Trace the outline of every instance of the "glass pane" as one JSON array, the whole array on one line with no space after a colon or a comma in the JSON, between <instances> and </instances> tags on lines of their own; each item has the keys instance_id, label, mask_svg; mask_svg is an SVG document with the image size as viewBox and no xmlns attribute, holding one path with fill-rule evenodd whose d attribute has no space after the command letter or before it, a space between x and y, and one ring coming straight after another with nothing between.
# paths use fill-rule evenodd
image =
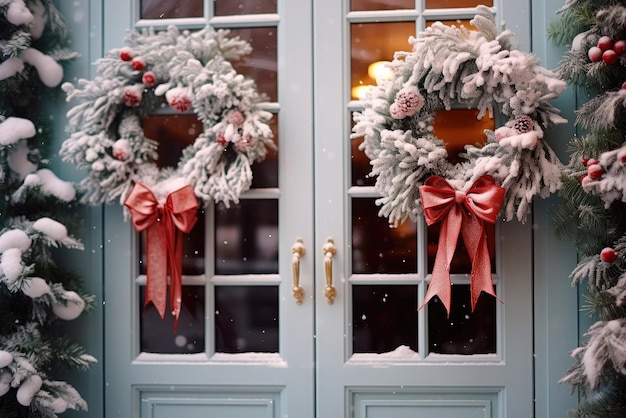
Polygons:
<instances>
[{"instance_id":1,"label":"glass pane","mask_svg":"<svg viewBox=\"0 0 626 418\"><path fill-rule=\"evenodd\" d=\"M179 18L199 17L203 17L203 0L187 0L183 1L177 0L141 0L141 19L148 19Z\"/></svg>"},{"instance_id":2,"label":"glass pane","mask_svg":"<svg viewBox=\"0 0 626 418\"><path fill-rule=\"evenodd\" d=\"M456 250L450 265L450 273L455 274L470 274L472 266L471 260L463 242L462 236L459 234ZM430 225L427 229L428 272L431 273L433 268L437 252L441 223ZM489 252L492 272L496 273L495 252L495 225L491 224L485 223L485 228L487 235L487 244Z\"/></svg>"},{"instance_id":3,"label":"glass pane","mask_svg":"<svg viewBox=\"0 0 626 418\"><path fill-rule=\"evenodd\" d=\"M232 37L238 36L251 44L253 50L250 54L245 56L240 60L232 62L234 67L239 73L255 80L259 92L266 95L269 101L278 101L277 74L277 27L259 27L257 28L244 28L230 29Z\"/></svg>"},{"instance_id":4,"label":"glass pane","mask_svg":"<svg viewBox=\"0 0 626 418\"><path fill-rule=\"evenodd\" d=\"M215 14L217 16L252 14L258 14L277 13L277 0L241 0L237 1L231 0L214 0Z\"/></svg>"},{"instance_id":5,"label":"glass pane","mask_svg":"<svg viewBox=\"0 0 626 418\"><path fill-rule=\"evenodd\" d=\"M415 0L351 0L350 5L350 11L364 11L383 10L406 9L413 9L415 6Z\"/></svg>"},{"instance_id":6,"label":"glass pane","mask_svg":"<svg viewBox=\"0 0 626 418\"><path fill-rule=\"evenodd\" d=\"M190 234L183 234L183 254L182 275L201 275L205 273L205 211L199 208L197 221ZM144 275L147 274L147 245L146 241L147 235L146 231L140 232L139 247L139 252L140 256L139 265L139 273Z\"/></svg>"},{"instance_id":7,"label":"glass pane","mask_svg":"<svg viewBox=\"0 0 626 418\"><path fill-rule=\"evenodd\" d=\"M165 316L163 320L152 303L144 307L145 286L141 286L138 305L142 307L140 318L140 351L150 353L187 354L205 352L205 286L182 286L182 306L177 331L174 333L174 317L166 310Z\"/></svg>"},{"instance_id":8,"label":"glass pane","mask_svg":"<svg viewBox=\"0 0 626 418\"><path fill-rule=\"evenodd\" d=\"M278 274L278 200L240 200L239 204L231 204L230 209L221 203L215 206L215 274L221 275L246 274Z\"/></svg>"},{"instance_id":9,"label":"glass pane","mask_svg":"<svg viewBox=\"0 0 626 418\"><path fill-rule=\"evenodd\" d=\"M365 140L362 137L351 140L352 148L351 167L352 179L351 186L373 186L376 181L376 177L372 176L370 177L371 168L370 161L363 151L359 150L360 144Z\"/></svg>"},{"instance_id":10,"label":"glass pane","mask_svg":"<svg viewBox=\"0 0 626 418\"><path fill-rule=\"evenodd\" d=\"M496 352L496 298L483 293L478 300L474 312L471 312L470 291L470 285L452 285L452 305L449 319L445 309L437 297L433 298L428 305L428 338L429 352L444 354L487 354Z\"/></svg>"},{"instance_id":11,"label":"glass pane","mask_svg":"<svg viewBox=\"0 0 626 418\"><path fill-rule=\"evenodd\" d=\"M469 144L479 146L485 145L487 138L483 131L486 129L495 130L495 120L486 115L481 119L477 119L479 111L475 109L453 109L448 111L442 110L437 112L433 124L434 134L445 142L448 153L448 159L455 164L461 160L459 154L465 151L465 145Z\"/></svg>"},{"instance_id":12,"label":"glass pane","mask_svg":"<svg viewBox=\"0 0 626 418\"><path fill-rule=\"evenodd\" d=\"M471 7L475 7L481 4L487 6L493 6L493 0L425 0L425 6L427 9L440 8L452 8Z\"/></svg>"},{"instance_id":13,"label":"glass pane","mask_svg":"<svg viewBox=\"0 0 626 418\"><path fill-rule=\"evenodd\" d=\"M416 273L417 269L417 231L415 222L406 221L395 228L390 227L386 218L378 216L379 207L375 203L375 199L359 199L352 199L352 268L354 274L360 274L383 273L387 274L410 273Z\"/></svg>"},{"instance_id":14,"label":"glass pane","mask_svg":"<svg viewBox=\"0 0 626 418\"><path fill-rule=\"evenodd\" d=\"M370 68L371 64L381 61L392 61L395 51L411 51L412 47L408 42L408 37L415 34L415 22L392 22L390 23L361 23L351 24L351 86L353 99L359 99L358 87L376 85L376 78L374 67Z\"/></svg>"},{"instance_id":15,"label":"glass pane","mask_svg":"<svg viewBox=\"0 0 626 418\"><path fill-rule=\"evenodd\" d=\"M278 286L217 286L215 290L215 331L216 341L215 351L226 353L259 352L278 352L279 330L279 319Z\"/></svg>"},{"instance_id":16,"label":"glass pane","mask_svg":"<svg viewBox=\"0 0 626 418\"><path fill-rule=\"evenodd\" d=\"M278 188L278 165L279 149L278 122L278 115L274 114L269 124L274 136L273 141L278 148L275 150L268 149L266 157L263 161L257 162L252 165L252 172L253 176L251 188Z\"/></svg>"},{"instance_id":17,"label":"glass pane","mask_svg":"<svg viewBox=\"0 0 626 418\"><path fill-rule=\"evenodd\" d=\"M352 289L353 353L382 353L392 351L402 345L410 347L413 351L417 351L418 330L417 311L417 286L413 285L353 285Z\"/></svg>"},{"instance_id":18,"label":"glass pane","mask_svg":"<svg viewBox=\"0 0 626 418\"><path fill-rule=\"evenodd\" d=\"M160 167L176 167L182 155L183 149L192 144L197 137L202 131L203 127L201 122L196 118L195 114L176 114L174 115L151 115L142 119L142 126L146 137L154 140L159 143L158 153L159 157L157 164Z\"/></svg>"}]
</instances>

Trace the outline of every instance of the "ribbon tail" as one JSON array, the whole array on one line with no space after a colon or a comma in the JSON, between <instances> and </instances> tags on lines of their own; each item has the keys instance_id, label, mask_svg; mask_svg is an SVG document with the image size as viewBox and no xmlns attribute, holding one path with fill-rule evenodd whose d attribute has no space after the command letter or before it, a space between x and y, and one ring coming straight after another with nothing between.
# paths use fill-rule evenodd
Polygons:
<instances>
[{"instance_id":1,"label":"ribbon tail","mask_svg":"<svg viewBox=\"0 0 626 418\"><path fill-rule=\"evenodd\" d=\"M487 244L487 235L483 221L473 216L465 216L462 232L465 244L472 263L472 269L470 277L471 307L473 312L482 291L497 298L493 285L490 256Z\"/></svg>"},{"instance_id":2,"label":"ribbon tail","mask_svg":"<svg viewBox=\"0 0 626 418\"><path fill-rule=\"evenodd\" d=\"M167 259L165 256L167 249L165 228L161 222L156 222L147 229L147 279L144 306L152 302L163 320L166 308L167 290Z\"/></svg>"},{"instance_id":3,"label":"ribbon tail","mask_svg":"<svg viewBox=\"0 0 626 418\"><path fill-rule=\"evenodd\" d=\"M449 212L447 217L442 221L437 251L430 282L428 288L424 301L420 309L424 307L430 300L433 296L438 296L444 306L449 317L451 305L451 289L450 266L456 247L461 226L462 216L457 206Z\"/></svg>"},{"instance_id":4,"label":"ribbon tail","mask_svg":"<svg viewBox=\"0 0 626 418\"><path fill-rule=\"evenodd\" d=\"M183 234L180 230L177 230L173 222L168 223L168 245L169 243L168 253L170 276L170 304L171 312L174 317L174 330L176 333L182 304L182 266Z\"/></svg>"}]
</instances>

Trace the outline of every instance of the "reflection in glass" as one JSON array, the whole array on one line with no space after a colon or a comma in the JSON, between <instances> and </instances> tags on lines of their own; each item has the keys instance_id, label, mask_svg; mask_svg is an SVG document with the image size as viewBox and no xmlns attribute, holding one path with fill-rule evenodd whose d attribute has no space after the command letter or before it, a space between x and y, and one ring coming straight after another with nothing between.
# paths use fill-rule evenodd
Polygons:
<instances>
[{"instance_id":1,"label":"reflection in glass","mask_svg":"<svg viewBox=\"0 0 626 418\"><path fill-rule=\"evenodd\" d=\"M216 286L215 291L215 351L223 353L264 352L274 353L278 352L279 330L279 319L278 286Z\"/></svg>"},{"instance_id":2,"label":"reflection in glass","mask_svg":"<svg viewBox=\"0 0 626 418\"><path fill-rule=\"evenodd\" d=\"M413 351L417 351L418 329L417 316L417 285L353 285L352 293L353 353L379 353L390 352L402 345L410 347Z\"/></svg>"},{"instance_id":3,"label":"reflection in glass","mask_svg":"<svg viewBox=\"0 0 626 418\"><path fill-rule=\"evenodd\" d=\"M352 148L351 160L352 186L374 186L376 180L376 176L370 176L371 168L370 161L363 151L359 149L360 144L363 143L363 137L357 138L351 140Z\"/></svg>"},{"instance_id":4,"label":"reflection in glass","mask_svg":"<svg viewBox=\"0 0 626 418\"><path fill-rule=\"evenodd\" d=\"M457 242L457 246L452 260L450 266L450 273L467 274L471 273L472 264L468 253L465 247L461 233ZM437 252L439 237L441 226L441 222L427 227L427 243L428 265L428 272L431 273L433 268ZM496 273L495 246L495 224L485 223L485 228L487 235L487 244L489 252L492 272Z\"/></svg>"},{"instance_id":5,"label":"reflection in glass","mask_svg":"<svg viewBox=\"0 0 626 418\"><path fill-rule=\"evenodd\" d=\"M415 0L350 0L350 11L365 11L384 10L407 9L413 9L415 6Z\"/></svg>"},{"instance_id":6,"label":"reflection in glass","mask_svg":"<svg viewBox=\"0 0 626 418\"><path fill-rule=\"evenodd\" d=\"M172 115L151 115L142 119L142 125L145 136L158 142L158 161L156 162L159 167L176 167L181 158L183 149L192 144L199 134L202 133L203 126L194 114L174 114Z\"/></svg>"},{"instance_id":7,"label":"reflection in glass","mask_svg":"<svg viewBox=\"0 0 626 418\"><path fill-rule=\"evenodd\" d=\"M478 300L474 312L471 312L470 291L470 286L455 284L452 288L452 305L449 319L443 305L437 297L433 298L428 305L428 340L429 352L443 354L487 354L496 352L496 298L483 293Z\"/></svg>"},{"instance_id":8,"label":"reflection in glass","mask_svg":"<svg viewBox=\"0 0 626 418\"><path fill-rule=\"evenodd\" d=\"M278 148L274 150L268 148L266 158L262 161L255 162L252 166L252 172L253 176L251 188L278 188L278 167L279 149L278 122L279 115L274 113L269 125L274 135L273 142Z\"/></svg>"},{"instance_id":9,"label":"reflection in glass","mask_svg":"<svg viewBox=\"0 0 626 418\"><path fill-rule=\"evenodd\" d=\"M140 352L152 353L185 354L205 352L205 286L182 286L182 306L177 331L174 333L174 318L167 309L165 314L165 318L161 319L160 315L152 303L144 307L145 286L141 286L139 294L140 318Z\"/></svg>"},{"instance_id":10,"label":"reflection in glass","mask_svg":"<svg viewBox=\"0 0 626 418\"><path fill-rule=\"evenodd\" d=\"M409 36L414 36L416 31L415 22L388 22L386 23L357 23L351 24L351 89L358 86L376 85L376 80L369 75L368 68L372 63L379 61L392 61L395 51L411 51L412 48L408 41ZM353 99L359 99L353 93Z\"/></svg>"},{"instance_id":11,"label":"reflection in glass","mask_svg":"<svg viewBox=\"0 0 626 418\"><path fill-rule=\"evenodd\" d=\"M183 234L182 271L182 275L201 275L205 273L205 243L204 239L205 235L205 211L199 208L197 216L197 221L190 234ZM139 252L140 256L139 265L139 273L143 275L147 274L147 245L146 241L147 235L146 231L142 231L139 235Z\"/></svg>"},{"instance_id":12,"label":"reflection in glass","mask_svg":"<svg viewBox=\"0 0 626 418\"><path fill-rule=\"evenodd\" d=\"M250 14L258 14L277 13L277 0L241 0L237 1L231 0L213 0L215 11L215 16L237 15Z\"/></svg>"},{"instance_id":13,"label":"reflection in glass","mask_svg":"<svg viewBox=\"0 0 626 418\"><path fill-rule=\"evenodd\" d=\"M203 17L203 0L187 0L183 1L175 0L141 0L141 19L148 19L180 18L199 17Z\"/></svg>"},{"instance_id":14,"label":"reflection in glass","mask_svg":"<svg viewBox=\"0 0 626 418\"><path fill-rule=\"evenodd\" d=\"M353 198L352 203L352 269L354 274L360 274L383 273L387 274L402 273L417 273L416 223L407 221L394 228L390 227L386 218L378 216L378 208L375 203L375 199Z\"/></svg>"},{"instance_id":15,"label":"reflection in glass","mask_svg":"<svg viewBox=\"0 0 626 418\"><path fill-rule=\"evenodd\" d=\"M229 209L222 203L215 205L215 274L222 275L247 274L278 274L278 201L266 199L243 199L237 204L231 203Z\"/></svg>"},{"instance_id":16,"label":"reflection in glass","mask_svg":"<svg viewBox=\"0 0 626 418\"><path fill-rule=\"evenodd\" d=\"M252 52L237 61L233 61L233 66L237 72L255 80L259 92L267 96L267 100L275 102L278 101L277 74L277 27L257 27L255 28L242 28L230 29L230 36L233 37L237 36L251 44L252 48Z\"/></svg>"},{"instance_id":17,"label":"reflection in glass","mask_svg":"<svg viewBox=\"0 0 626 418\"><path fill-rule=\"evenodd\" d=\"M464 8L475 7L482 4L489 7L493 6L493 0L425 0L425 6L427 9L440 8Z\"/></svg>"}]
</instances>

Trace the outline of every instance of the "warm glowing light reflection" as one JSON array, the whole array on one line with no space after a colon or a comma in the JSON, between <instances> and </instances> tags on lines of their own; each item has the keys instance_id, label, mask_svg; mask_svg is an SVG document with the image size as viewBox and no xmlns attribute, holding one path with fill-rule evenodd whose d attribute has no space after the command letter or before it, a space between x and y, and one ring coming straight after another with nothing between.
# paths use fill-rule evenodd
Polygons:
<instances>
[{"instance_id":1,"label":"warm glowing light reflection","mask_svg":"<svg viewBox=\"0 0 626 418\"><path fill-rule=\"evenodd\" d=\"M387 61L376 61L368 66L368 75L373 79L377 81L382 80L390 80L392 77L392 69L387 65L391 64Z\"/></svg>"}]
</instances>

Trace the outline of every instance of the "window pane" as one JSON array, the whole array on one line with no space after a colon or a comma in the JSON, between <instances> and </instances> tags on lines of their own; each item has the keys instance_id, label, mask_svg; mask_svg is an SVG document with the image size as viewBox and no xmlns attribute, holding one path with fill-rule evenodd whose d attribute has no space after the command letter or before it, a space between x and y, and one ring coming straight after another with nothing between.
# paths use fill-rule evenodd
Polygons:
<instances>
[{"instance_id":1,"label":"window pane","mask_svg":"<svg viewBox=\"0 0 626 418\"><path fill-rule=\"evenodd\" d=\"M232 62L235 69L240 73L255 80L259 92L267 95L269 101L278 101L277 74L277 27L260 27L258 28L247 28L229 29L232 37L238 36L251 44L253 51L248 55L237 61Z\"/></svg>"},{"instance_id":2,"label":"window pane","mask_svg":"<svg viewBox=\"0 0 626 418\"><path fill-rule=\"evenodd\" d=\"M278 121L278 115L274 114L269 124L274 136L273 141L278 148L275 150L268 149L266 157L263 161L257 162L252 165L252 172L253 176L251 188L278 188L278 162L280 146L279 148Z\"/></svg>"},{"instance_id":3,"label":"window pane","mask_svg":"<svg viewBox=\"0 0 626 418\"><path fill-rule=\"evenodd\" d=\"M359 146L364 141L363 137L362 137L351 140L352 148L351 167L352 179L351 186L373 186L376 181L376 176L369 176L371 169L370 161L363 151L359 150Z\"/></svg>"},{"instance_id":4,"label":"window pane","mask_svg":"<svg viewBox=\"0 0 626 418\"><path fill-rule=\"evenodd\" d=\"M277 13L277 0L241 0L237 1L231 0L214 0L215 14L217 16L252 14L256 14Z\"/></svg>"},{"instance_id":5,"label":"window pane","mask_svg":"<svg viewBox=\"0 0 626 418\"><path fill-rule=\"evenodd\" d=\"M353 353L379 353L390 352L402 345L409 346L412 350L417 351L418 330L417 315L417 286L413 285L352 285Z\"/></svg>"},{"instance_id":6,"label":"window pane","mask_svg":"<svg viewBox=\"0 0 626 418\"><path fill-rule=\"evenodd\" d=\"M438 8L456 8L475 7L481 4L487 6L493 6L493 0L425 0L425 6L427 9Z\"/></svg>"},{"instance_id":7,"label":"window pane","mask_svg":"<svg viewBox=\"0 0 626 418\"><path fill-rule=\"evenodd\" d=\"M495 120L486 115L481 119L477 119L479 111L475 109L453 109L448 111L442 110L437 112L433 124L434 134L445 142L448 153L448 159L455 164L461 160L459 154L465 151L465 145L472 145L481 146L486 143L487 138L484 132L485 129L495 130Z\"/></svg>"},{"instance_id":8,"label":"window pane","mask_svg":"<svg viewBox=\"0 0 626 418\"><path fill-rule=\"evenodd\" d=\"M278 286L217 286L215 290L215 320L216 352L230 353L253 352L278 352L279 330L279 321Z\"/></svg>"},{"instance_id":9,"label":"window pane","mask_svg":"<svg viewBox=\"0 0 626 418\"><path fill-rule=\"evenodd\" d=\"M383 10L406 9L413 9L415 6L415 0L351 0L350 5L351 3L351 11L364 11Z\"/></svg>"},{"instance_id":10,"label":"window pane","mask_svg":"<svg viewBox=\"0 0 626 418\"><path fill-rule=\"evenodd\" d=\"M158 153L159 159L156 164L160 167L176 167L181 158L183 149L192 144L203 129L202 123L197 118L194 114L175 114L173 115L151 115L142 119L142 125L145 136L158 142L159 144Z\"/></svg>"},{"instance_id":11,"label":"window pane","mask_svg":"<svg viewBox=\"0 0 626 418\"><path fill-rule=\"evenodd\" d=\"M416 225L414 222L406 221L394 229L390 227L386 218L378 216L379 207L375 203L375 199L352 199L352 269L354 274L383 273L387 274L402 273L416 273L417 269Z\"/></svg>"},{"instance_id":12,"label":"window pane","mask_svg":"<svg viewBox=\"0 0 626 418\"><path fill-rule=\"evenodd\" d=\"M487 354L496 352L496 298L483 293L478 300L475 311L471 313L470 286L455 284L452 288L452 305L449 319L445 309L437 297L433 298L428 305L428 338L429 352L444 354Z\"/></svg>"},{"instance_id":13,"label":"window pane","mask_svg":"<svg viewBox=\"0 0 626 418\"><path fill-rule=\"evenodd\" d=\"M182 306L177 331L174 333L174 318L166 309L165 318L161 319L154 305L150 304L144 307L145 286L140 286L140 299L138 304L142 310L140 317L140 351L150 353L185 354L204 352L205 348L205 286L182 286ZM169 305L169 293L168 295L168 307Z\"/></svg>"},{"instance_id":14,"label":"window pane","mask_svg":"<svg viewBox=\"0 0 626 418\"><path fill-rule=\"evenodd\" d=\"M203 0L187 0L183 1L177 0L141 0L141 19L181 18L198 17L203 17Z\"/></svg>"},{"instance_id":15,"label":"window pane","mask_svg":"<svg viewBox=\"0 0 626 418\"><path fill-rule=\"evenodd\" d=\"M471 261L463 241L461 233L457 242L457 247L450 265L450 273L455 274L470 274L472 266ZM428 272L431 273L433 268L437 252L441 223L431 225L427 229L427 242L428 264ZM485 223L485 228L487 235L487 244L489 252L492 272L496 273L495 252L495 224Z\"/></svg>"},{"instance_id":16,"label":"window pane","mask_svg":"<svg viewBox=\"0 0 626 418\"><path fill-rule=\"evenodd\" d=\"M182 275L201 275L205 273L205 211L199 208L197 216L197 221L190 234L183 234L183 242ZM146 241L147 233L144 231L140 233L139 246L139 254L141 254L139 262L139 272L144 275L147 274L147 245Z\"/></svg>"},{"instance_id":17,"label":"window pane","mask_svg":"<svg viewBox=\"0 0 626 418\"><path fill-rule=\"evenodd\" d=\"M392 61L395 51L409 51L413 49L408 42L408 37L415 34L415 22L392 22L390 23L359 23L351 25L351 86L353 99L358 99L357 87L361 86L376 85L376 78L369 74L368 70L371 64L380 61Z\"/></svg>"},{"instance_id":18,"label":"window pane","mask_svg":"<svg viewBox=\"0 0 626 418\"><path fill-rule=\"evenodd\" d=\"M221 203L215 206L215 274L221 275L244 274L278 274L278 200L240 200L239 204L231 204L230 209Z\"/></svg>"}]
</instances>

